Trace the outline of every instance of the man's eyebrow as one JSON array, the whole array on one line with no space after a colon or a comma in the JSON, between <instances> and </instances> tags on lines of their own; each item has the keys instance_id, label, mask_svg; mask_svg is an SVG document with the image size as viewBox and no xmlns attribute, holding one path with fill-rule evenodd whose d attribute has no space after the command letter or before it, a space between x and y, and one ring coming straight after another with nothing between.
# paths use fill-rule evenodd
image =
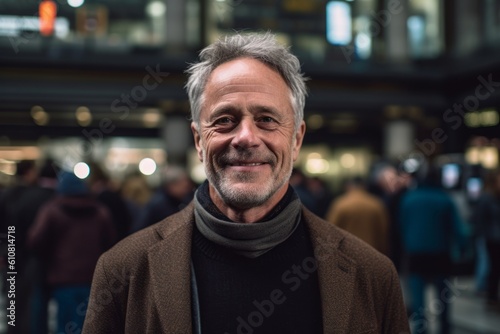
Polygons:
<instances>
[{"instance_id":1,"label":"man's eyebrow","mask_svg":"<svg viewBox=\"0 0 500 334\"><path fill-rule=\"evenodd\" d=\"M235 108L234 108L230 106L221 106L212 111L209 117L209 120L212 120L225 114L231 114L235 112Z\"/></svg>"},{"instance_id":2,"label":"man's eyebrow","mask_svg":"<svg viewBox=\"0 0 500 334\"><path fill-rule=\"evenodd\" d=\"M250 106L250 112L254 114L255 116L259 116L263 114L267 114L279 120L283 119L284 115L276 108L272 106L256 105L254 106ZM223 115L234 115L238 112L238 108L230 105L222 105L215 108L211 113L208 120L211 121Z\"/></svg>"},{"instance_id":3,"label":"man's eyebrow","mask_svg":"<svg viewBox=\"0 0 500 334\"><path fill-rule=\"evenodd\" d=\"M250 108L251 112L258 114L259 113L264 113L269 114L274 117L278 119L280 119L283 117L283 113L274 107L270 106L264 106L260 105L258 106L254 106Z\"/></svg>"}]
</instances>

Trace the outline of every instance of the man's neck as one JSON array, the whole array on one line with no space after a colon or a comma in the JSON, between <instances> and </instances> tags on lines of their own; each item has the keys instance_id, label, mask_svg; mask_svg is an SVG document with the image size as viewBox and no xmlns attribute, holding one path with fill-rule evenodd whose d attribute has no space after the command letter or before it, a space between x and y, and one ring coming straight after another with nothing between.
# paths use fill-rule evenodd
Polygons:
<instances>
[{"instance_id":1,"label":"man's neck","mask_svg":"<svg viewBox=\"0 0 500 334\"><path fill-rule=\"evenodd\" d=\"M209 189L209 195L213 202L220 211L233 222L240 223L247 223L249 224L257 222L263 219L279 202L283 197L287 191L288 184L280 189L267 201L263 205L247 209L243 209L230 206L224 202L215 189L210 184Z\"/></svg>"}]
</instances>

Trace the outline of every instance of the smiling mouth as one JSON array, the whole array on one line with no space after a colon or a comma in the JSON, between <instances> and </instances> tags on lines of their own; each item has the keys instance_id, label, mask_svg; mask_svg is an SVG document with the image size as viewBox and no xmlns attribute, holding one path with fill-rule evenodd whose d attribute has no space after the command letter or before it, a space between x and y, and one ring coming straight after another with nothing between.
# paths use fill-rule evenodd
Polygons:
<instances>
[{"instance_id":1,"label":"smiling mouth","mask_svg":"<svg viewBox=\"0 0 500 334\"><path fill-rule=\"evenodd\" d=\"M229 163L229 166L236 167L251 167L264 165L266 163L260 162L255 162L251 163Z\"/></svg>"}]
</instances>

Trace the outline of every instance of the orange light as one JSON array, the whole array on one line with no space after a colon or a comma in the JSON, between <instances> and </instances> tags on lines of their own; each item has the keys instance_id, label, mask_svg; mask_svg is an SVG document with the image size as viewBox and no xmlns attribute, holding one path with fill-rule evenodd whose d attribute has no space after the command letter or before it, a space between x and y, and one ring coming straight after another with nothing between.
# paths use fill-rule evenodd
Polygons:
<instances>
[{"instance_id":1,"label":"orange light","mask_svg":"<svg viewBox=\"0 0 500 334\"><path fill-rule=\"evenodd\" d=\"M57 14L57 7L56 3L50 0L45 0L39 3L39 7L40 27L40 31L43 36L49 36L53 34L55 25L55 21Z\"/></svg>"}]
</instances>

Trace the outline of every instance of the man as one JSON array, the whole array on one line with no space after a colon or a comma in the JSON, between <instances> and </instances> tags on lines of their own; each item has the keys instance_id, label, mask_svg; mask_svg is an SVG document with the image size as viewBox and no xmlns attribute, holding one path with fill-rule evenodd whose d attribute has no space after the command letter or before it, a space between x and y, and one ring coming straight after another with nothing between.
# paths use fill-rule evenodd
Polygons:
<instances>
[{"instance_id":1,"label":"man","mask_svg":"<svg viewBox=\"0 0 500 334\"><path fill-rule=\"evenodd\" d=\"M333 202L327 215L326 220L358 237L369 244L383 254L388 255L388 236L389 224L387 212L382 201L370 194L365 189L362 178L356 177L346 182L346 193Z\"/></svg>"},{"instance_id":2,"label":"man","mask_svg":"<svg viewBox=\"0 0 500 334\"><path fill-rule=\"evenodd\" d=\"M187 86L192 112L192 129L199 158L203 162L208 180L197 190L193 202L180 212L127 238L100 258L95 274L83 333L403 333L408 331L408 324L396 272L388 259L357 239L322 220L303 208L288 181L305 132L303 113L306 90L298 59L277 43L271 34L226 37L205 48L200 54L201 62L190 66Z\"/></svg>"}]
</instances>

